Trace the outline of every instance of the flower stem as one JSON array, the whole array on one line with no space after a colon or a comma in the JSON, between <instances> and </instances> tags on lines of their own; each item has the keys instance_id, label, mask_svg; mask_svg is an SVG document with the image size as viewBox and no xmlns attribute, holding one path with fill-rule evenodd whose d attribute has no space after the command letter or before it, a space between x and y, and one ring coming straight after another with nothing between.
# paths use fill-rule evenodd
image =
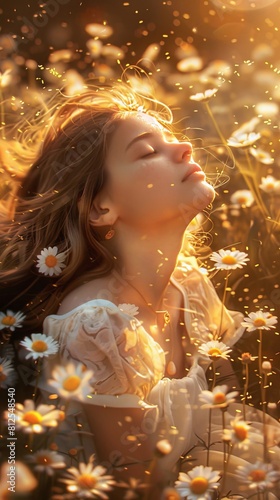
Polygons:
<instances>
[{"instance_id":1,"label":"flower stem","mask_svg":"<svg viewBox=\"0 0 280 500\"><path fill-rule=\"evenodd\" d=\"M248 364L245 364L245 381L244 386L243 403L243 418L245 422L246 420L246 401L248 389L249 383L249 368Z\"/></svg>"},{"instance_id":2,"label":"flower stem","mask_svg":"<svg viewBox=\"0 0 280 500\"><path fill-rule=\"evenodd\" d=\"M222 499L222 494L225 486L226 478L227 475L230 458L232 454L234 446L235 445L231 444L227 459L224 463L223 475L222 479L221 488L221 497Z\"/></svg>"},{"instance_id":3,"label":"flower stem","mask_svg":"<svg viewBox=\"0 0 280 500\"><path fill-rule=\"evenodd\" d=\"M225 284L224 288L222 301L221 308L220 329L219 327L219 337L221 337L222 331L222 326L224 310L225 303L226 299L226 295L228 283L229 272L228 269L226 275L225 280Z\"/></svg>"},{"instance_id":4,"label":"flower stem","mask_svg":"<svg viewBox=\"0 0 280 500\"><path fill-rule=\"evenodd\" d=\"M259 340L258 357L259 374L260 380L262 377L262 331L263 330L259 329Z\"/></svg>"},{"instance_id":5,"label":"flower stem","mask_svg":"<svg viewBox=\"0 0 280 500\"><path fill-rule=\"evenodd\" d=\"M212 390L213 390L216 384L216 363L214 359L212 362L212 365L213 376L212 385Z\"/></svg>"},{"instance_id":6,"label":"flower stem","mask_svg":"<svg viewBox=\"0 0 280 500\"><path fill-rule=\"evenodd\" d=\"M262 412L263 433L263 458L264 462L268 462L267 447L267 437L266 416L266 393L267 379L267 375L268 374L264 373L261 379L261 392Z\"/></svg>"},{"instance_id":7,"label":"flower stem","mask_svg":"<svg viewBox=\"0 0 280 500\"><path fill-rule=\"evenodd\" d=\"M212 421L211 419L212 415L212 411L210 407L209 412L208 430L208 435L207 452L207 460L206 465L209 466L210 455L211 437L211 425Z\"/></svg>"},{"instance_id":8,"label":"flower stem","mask_svg":"<svg viewBox=\"0 0 280 500\"><path fill-rule=\"evenodd\" d=\"M259 182L253 167L248 149L246 147L245 151L246 157L250 171L254 174L252 178L253 184L251 188L253 193L255 194L256 202L264 216L264 217L269 216L269 214L264 203L262 198L260 194L258 182Z\"/></svg>"},{"instance_id":9,"label":"flower stem","mask_svg":"<svg viewBox=\"0 0 280 500\"><path fill-rule=\"evenodd\" d=\"M30 453L32 453L33 449L32 451L33 439L34 435L33 431L29 433L29 437L28 448Z\"/></svg>"},{"instance_id":10,"label":"flower stem","mask_svg":"<svg viewBox=\"0 0 280 500\"><path fill-rule=\"evenodd\" d=\"M151 461L148 471L149 477L148 486L145 493L144 498L143 500L150 500L152 499L151 494L151 489L154 484L154 475L156 467L158 462L157 457L154 457Z\"/></svg>"},{"instance_id":11,"label":"flower stem","mask_svg":"<svg viewBox=\"0 0 280 500\"><path fill-rule=\"evenodd\" d=\"M226 408L221 408L222 414L222 422L223 434L224 432L226 427L225 422L225 414L227 410ZM223 462L225 468L226 460L226 443L224 440L223 445Z\"/></svg>"},{"instance_id":12,"label":"flower stem","mask_svg":"<svg viewBox=\"0 0 280 500\"><path fill-rule=\"evenodd\" d=\"M220 129L216 120L210 107L208 102L206 100L204 103L207 111L212 122L219 137L224 145L227 146L227 143Z\"/></svg>"},{"instance_id":13,"label":"flower stem","mask_svg":"<svg viewBox=\"0 0 280 500\"><path fill-rule=\"evenodd\" d=\"M4 130L5 122L4 108L3 101L3 95L0 87L0 119L1 131L1 135L2 139L5 139L5 134Z\"/></svg>"},{"instance_id":14,"label":"flower stem","mask_svg":"<svg viewBox=\"0 0 280 500\"><path fill-rule=\"evenodd\" d=\"M38 384L41 371L42 362L42 358L38 358L37 367L37 374L36 378L34 391L32 395L35 402L35 400L38 388Z\"/></svg>"},{"instance_id":15,"label":"flower stem","mask_svg":"<svg viewBox=\"0 0 280 500\"><path fill-rule=\"evenodd\" d=\"M263 330L259 329L259 350L258 354L259 360L259 372L260 382L261 404L262 413L263 433L263 452L264 462L268 461L267 460L267 440L266 417L266 392L267 378L267 374L263 373L262 366L262 356L263 358L262 349L262 331Z\"/></svg>"}]
</instances>

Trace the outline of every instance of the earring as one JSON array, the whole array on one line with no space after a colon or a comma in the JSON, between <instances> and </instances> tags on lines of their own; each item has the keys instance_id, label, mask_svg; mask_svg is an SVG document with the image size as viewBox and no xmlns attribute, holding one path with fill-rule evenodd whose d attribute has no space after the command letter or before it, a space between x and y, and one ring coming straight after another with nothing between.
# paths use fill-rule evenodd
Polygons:
<instances>
[{"instance_id":1,"label":"earring","mask_svg":"<svg viewBox=\"0 0 280 500\"><path fill-rule=\"evenodd\" d=\"M108 240L112 239L113 238L115 234L115 231L112 227L105 235L105 239Z\"/></svg>"}]
</instances>

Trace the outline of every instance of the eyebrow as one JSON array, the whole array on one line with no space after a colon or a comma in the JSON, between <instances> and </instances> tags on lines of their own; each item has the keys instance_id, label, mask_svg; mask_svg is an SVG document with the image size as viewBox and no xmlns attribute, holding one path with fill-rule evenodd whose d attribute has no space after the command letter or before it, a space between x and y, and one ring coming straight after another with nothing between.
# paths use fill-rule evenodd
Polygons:
<instances>
[{"instance_id":1,"label":"eyebrow","mask_svg":"<svg viewBox=\"0 0 280 500\"><path fill-rule=\"evenodd\" d=\"M153 137L156 135L154 132L145 132L141 134L132 139L126 147L125 150L126 151L135 143L141 140L146 138ZM173 138L174 137L172 133L168 129L164 130L166 129L163 130L163 135L167 137L168 136Z\"/></svg>"},{"instance_id":2,"label":"eyebrow","mask_svg":"<svg viewBox=\"0 0 280 500\"><path fill-rule=\"evenodd\" d=\"M129 142L125 149L126 152L134 143L135 143L145 138L150 137L154 135L152 132L145 132L137 136Z\"/></svg>"}]
</instances>

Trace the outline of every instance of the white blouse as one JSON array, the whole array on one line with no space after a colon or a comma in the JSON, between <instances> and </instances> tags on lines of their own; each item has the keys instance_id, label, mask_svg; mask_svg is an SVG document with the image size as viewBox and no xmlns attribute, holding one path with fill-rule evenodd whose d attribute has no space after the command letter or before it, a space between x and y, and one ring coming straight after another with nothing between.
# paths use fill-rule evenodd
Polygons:
<instances>
[{"instance_id":1,"label":"white blouse","mask_svg":"<svg viewBox=\"0 0 280 500\"><path fill-rule=\"evenodd\" d=\"M201 430L202 420L205 427L205 412L198 411L199 405L198 396L207 386L204 370L200 365L196 347L209 340L209 325L219 325L222 315L221 340L231 347L240 337L245 329L239 325L243 317L241 313L231 312L225 309L221 315L222 305L211 282L194 263L176 268L171 281L182 292L184 307L184 320L188 342L192 346L193 364L187 375L180 379L172 379L165 377L165 356L161 347L143 327L140 321L111 302L103 299L94 299L79 306L64 315L51 315L46 318L44 324L44 332L59 342L62 361L72 360L84 363L88 369L93 370L92 384L94 391L90 404L131 407L147 405L147 408L153 408L154 427L165 428L165 433L172 445L172 452L164 459L168 468L174 465L182 454L192 447L197 440L196 434Z\"/></svg>"}]
</instances>

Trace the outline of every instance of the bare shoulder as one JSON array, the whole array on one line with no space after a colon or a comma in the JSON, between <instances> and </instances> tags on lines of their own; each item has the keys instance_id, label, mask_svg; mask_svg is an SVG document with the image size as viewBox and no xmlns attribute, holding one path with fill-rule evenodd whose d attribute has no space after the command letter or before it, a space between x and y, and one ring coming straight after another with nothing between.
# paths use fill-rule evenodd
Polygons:
<instances>
[{"instance_id":1,"label":"bare shoulder","mask_svg":"<svg viewBox=\"0 0 280 500\"><path fill-rule=\"evenodd\" d=\"M102 277L88 282L81 285L73 290L63 299L57 312L58 315L66 314L75 308L92 300L97 299L102 299L109 300L114 302L114 295L110 289L110 279L107 277Z\"/></svg>"}]
</instances>

